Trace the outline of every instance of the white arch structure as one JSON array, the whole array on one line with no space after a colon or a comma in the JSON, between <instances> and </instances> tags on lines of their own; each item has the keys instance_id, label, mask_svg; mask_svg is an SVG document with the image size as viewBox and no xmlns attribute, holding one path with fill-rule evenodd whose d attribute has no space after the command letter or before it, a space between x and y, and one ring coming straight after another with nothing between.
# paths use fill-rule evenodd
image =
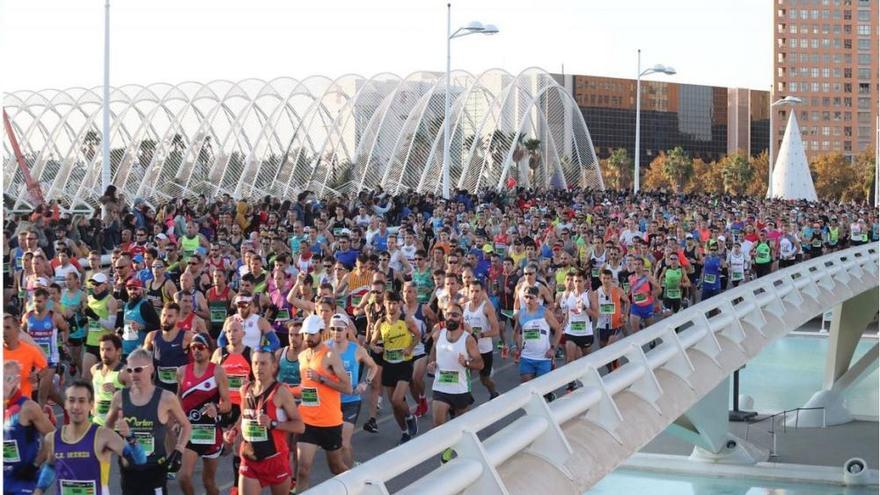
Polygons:
<instances>
[{"instance_id":1,"label":"white arch structure","mask_svg":"<svg viewBox=\"0 0 880 495\"><path fill-rule=\"evenodd\" d=\"M294 79L197 82L123 86L111 90L111 167L113 184L130 198L138 196L157 202L177 197L228 193L239 198L269 194L290 197L305 189L332 194L381 187L395 194L409 189L437 193L441 185L445 74L420 71L403 78L385 72L369 78L349 73L333 80L322 76ZM487 187L504 187L509 178L533 187L604 187L589 133L574 99L548 72L531 67L515 75L495 68L476 75L457 70L451 77L450 167L453 185L472 191ZM7 94L4 103L34 179L40 182L47 197L60 199L66 206L94 203L99 194L101 161L101 91L75 87L69 90L19 91ZM6 140L4 165L5 193L20 206L27 202L26 186ZM527 153L523 143L530 140L533 150Z\"/></svg>"}]
</instances>

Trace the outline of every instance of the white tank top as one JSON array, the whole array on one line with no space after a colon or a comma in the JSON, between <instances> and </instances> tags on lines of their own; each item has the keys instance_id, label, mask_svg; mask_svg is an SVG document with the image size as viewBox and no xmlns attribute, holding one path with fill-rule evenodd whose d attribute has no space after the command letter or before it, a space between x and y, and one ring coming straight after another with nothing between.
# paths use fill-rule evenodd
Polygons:
<instances>
[{"instance_id":1,"label":"white tank top","mask_svg":"<svg viewBox=\"0 0 880 495\"><path fill-rule=\"evenodd\" d=\"M523 342L522 357L534 360L548 360L545 354L550 348L550 328L544 316L545 308L539 306L535 313L529 314L525 307L520 312L519 317L522 329Z\"/></svg>"},{"instance_id":2,"label":"white tank top","mask_svg":"<svg viewBox=\"0 0 880 495\"><path fill-rule=\"evenodd\" d=\"M564 331L565 334L576 336L588 336L593 335L593 331L591 322L586 310L590 308L590 301L587 291L579 295L572 293L566 293L560 302L563 309L567 315L567 319Z\"/></svg>"},{"instance_id":3,"label":"white tank top","mask_svg":"<svg viewBox=\"0 0 880 495\"><path fill-rule=\"evenodd\" d=\"M731 281L738 281L743 280L744 276L745 262L745 255L741 252L738 256L731 251L729 254L729 269Z\"/></svg>"},{"instance_id":4,"label":"white tank top","mask_svg":"<svg viewBox=\"0 0 880 495\"><path fill-rule=\"evenodd\" d=\"M485 314L485 306L486 302L485 300L474 310L470 311L470 304L467 304L463 312L464 320L470 325L475 337L482 331L484 332L490 329L489 321ZM491 337L479 337L477 341L478 349L481 354L493 351L493 342Z\"/></svg>"},{"instance_id":5,"label":"white tank top","mask_svg":"<svg viewBox=\"0 0 880 495\"><path fill-rule=\"evenodd\" d=\"M242 340L244 345L256 350L260 345L261 338L262 336L258 324L260 316L256 314L251 314L250 316L242 321L239 315L234 316L242 322L242 326L244 330L244 336Z\"/></svg>"},{"instance_id":6,"label":"white tank top","mask_svg":"<svg viewBox=\"0 0 880 495\"><path fill-rule=\"evenodd\" d=\"M469 370L459 363L459 354L467 355L467 335L463 333L455 342L449 342L445 328L440 331L436 345L436 355L437 369L431 390L451 394L461 394L470 392Z\"/></svg>"},{"instance_id":7,"label":"white tank top","mask_svg":"<svg viewBox=\"0 0 880 495\"><path fill-rule=\"evenodd\" d=\"M603 314L600 309L597 321L597 327L603 329L610 329L612 321L613 314ZM605 293L603 285L596 290L598 303L600 308L604 305L614 304L614 301Z\"/></svg>"}]
</instances>

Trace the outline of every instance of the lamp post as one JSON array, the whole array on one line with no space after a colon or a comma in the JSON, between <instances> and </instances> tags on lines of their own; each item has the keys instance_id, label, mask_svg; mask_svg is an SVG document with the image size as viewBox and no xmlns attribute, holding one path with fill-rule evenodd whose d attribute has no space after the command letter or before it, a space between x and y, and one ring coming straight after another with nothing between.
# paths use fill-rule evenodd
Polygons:
<instances>
[{"instance_id":1,"label":"lamp post","mask_svg":"<svg viewBox=\"0 0 880 495\"><path fill-rule=\"evenodd\" d=\"M103 81L103 92L102 153L102 163L101 174L102 194L110 184L111 180L110 147L110 95L109 80L110 26L109 22L110 12L110 0L105 0L105 25Z\"/></svg>"},{"instance_id":2,"label":"lamp post","mask_svg":"<svg viewBox=\"0 0 880 495\"><path fill-rule=\"evenodd\" d=\"M658 73L669 75L677 74L674 68L658 64L643 71L641 69L640 48L638 54L637 86L636 105L636 118L634 162L634 179L633 192L635 196L638 192L640 187L640 94L640 80L642 76Z\"/></svg>"},{"instance_id":3,"label":"lamp post","mask_svg":"<svg viewBox=\"0 0 880 495\"><path fill-rule=\"evenodd\" d=\"M451 73L451 43L452 39L474 34L479 34L490 35L497 34L499 30L496 26L489 24L484 25L480 22L476 21L470 23L466 26L459 28L453 32L451 28L451 2L446 5L448 10L447 21L447 58L445 84L444 111L443 150L442 179L442 192L445 199L450 199L449 131L449 104Z\"/></svg>"},{"instance_id":4,"label":"lamp post","mask_svg":"<svg viewBox=\"0 0 880 495\"><path fill-rule=\"evenodd\" d=\"M773 198L773 189L772 176L775 158L774 155L775 141L774 112L773 107L781 105L792 104L798 104L804 101L800 98L789 95L774 102L770 106L770 138L768 154L768 189L767 198Z\"/></svg>"}]
</instances>

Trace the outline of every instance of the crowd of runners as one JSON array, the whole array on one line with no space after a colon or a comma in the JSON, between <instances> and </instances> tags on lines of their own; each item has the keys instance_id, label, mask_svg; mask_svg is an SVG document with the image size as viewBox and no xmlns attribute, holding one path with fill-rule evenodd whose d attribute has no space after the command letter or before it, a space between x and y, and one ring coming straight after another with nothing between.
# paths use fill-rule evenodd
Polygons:
<instances>
[{"instance_id":1,"label":"crowd of runners","mask_svg":"<svg viewBox=\"0 0 880 495\"><path fill-rule=\"evenodd\" d=\"M108 494L111 457L118 457L123 494L164 494L171 479L188 495L195 492L194 467L202 461L201 484L209 495L218 494L217 470L232 469L237 479L232 491L249 495L267 488L275 495L306 489L317 450L324 450L331 473L341 473L357 463L351 437L356 428L377 434L380 407L391 410L403 444L418 434L418 418L429 414L436 427L473 406L472 382L486 389L490 400L498 395L491 370L502 360L515 360L522 382L538 377L704 299L797 262L835 250L878 240L877 209L851 204L771 201L749 198L579 191L458 192L450 201L413 193L391 196L379 190L340 198L320 198L307 191L295 199L235 200L227 195L151 205L138 198L131 204L108 189L95 216L65 214L55 204L21 215L6 212L4 230L4 493Z\"/></svg>"}]
</instances>

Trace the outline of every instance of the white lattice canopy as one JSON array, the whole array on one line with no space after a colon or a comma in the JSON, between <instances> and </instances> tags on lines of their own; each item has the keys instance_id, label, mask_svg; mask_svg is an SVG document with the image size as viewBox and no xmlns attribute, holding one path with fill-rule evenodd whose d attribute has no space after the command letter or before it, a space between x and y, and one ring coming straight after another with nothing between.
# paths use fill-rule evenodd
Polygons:
<instances>
[{"instance_id":1,"label":"white lattice canopy","mask_svg":"<svg viewBox=\"0 0 880 495\"><path fill-rule=\"evenodd\" d=\"M229 193L235 197L254 197L270 194L289 198L306 189L327 195L381 186L392 194L410 189L436 193L441 189L445 74L418 71L404 78L386 72L370 78L349 74L333 80L322 76L294 79L194 82L178 84L128 85L111 89L110 158L113 184L130 199L137 196L158 202L175 197ZM588 130L575 101L551 74L532 67L515 76L497 68L478 75L453 71L450 87L450 163L452 186L474 191L487 187L507 187L511 182L534 187L604 187ZM100 193L102 99L100 88L16 92L5 95L4 104L32 174L49 198L59 198L64 205L93 204ZM19 203L28 200L23 176L11 153L8 140L4 140L5 193Z\"/></svg>"}]
</instances>

